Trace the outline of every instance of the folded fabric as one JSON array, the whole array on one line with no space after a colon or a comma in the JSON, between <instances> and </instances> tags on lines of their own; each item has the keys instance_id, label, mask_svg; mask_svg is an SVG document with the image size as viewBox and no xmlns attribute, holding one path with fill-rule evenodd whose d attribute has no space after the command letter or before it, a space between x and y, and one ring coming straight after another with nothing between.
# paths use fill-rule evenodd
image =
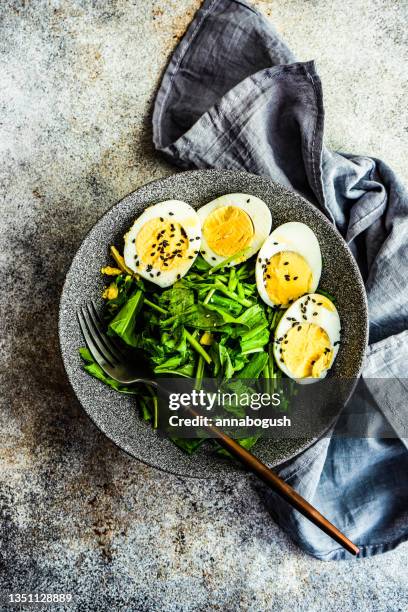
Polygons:
<instances>
[{"instance_id":1,"label":"folded fabric","mask_svg":"<svg viewBox=\"0 0 408 612\"><path fill-rule=\"evenodd\" d=\"M220 168L243 170L268 177L303 195L323 211L347 240L360 267L367 289L370 323L370 343L363 372L367 379L392 377L401 380L402 390L408 357L408 204L408 193L392 170L383 162L373 158L330 151L323 144L324 109L321 84L313 62L299 63L265 18L249 5L237 0L205 0L171 59L156 97L153 119L153 135L156 148L179 166L185 168ZM379 437L386 422L398 433L408 417L408 401L395 411L389 401L370 408L366 437L348 439L334 435L324 437L300 455L279 468L280 474L361 548L361 556L368 556L392 549L408 537L408 453L404 439ZM323 560L352 558L329 538L273 493L264 492L274 518L304 550ZM352 408L351 401L343 412L343 419Z\"/></svg>"}]
</instances>

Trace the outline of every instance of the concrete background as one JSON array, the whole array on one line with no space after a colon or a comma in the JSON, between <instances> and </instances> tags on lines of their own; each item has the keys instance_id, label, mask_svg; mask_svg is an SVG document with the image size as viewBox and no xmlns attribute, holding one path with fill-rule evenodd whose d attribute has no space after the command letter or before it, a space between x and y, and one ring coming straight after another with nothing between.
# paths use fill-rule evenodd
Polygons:
<instances>
[{"instance_id":1,"label":"concrete background","mask_svg":"<svg viewBox=\"0 0 408 612\"><path fill-rule=\"evenodd\" d=\"M4 592L71 592L76 602L68 609L89 610L343 610L407 610L407 544L386 555L354 563L321 563L299 551L271 521L253 479L238 477L202 482L170 476L136 462L117 450L85 417L68 387L59 357L57 333L57 317L60 288L71 259L85 233L109 206L145 182L173 172L152 150L149 113L161 70L199 4L198 0L116 0L93 2L85 0L4 0L0 5L0 61L1 243L1 338L0 517L0 582ZM343 150L380 156L407 178L407 1L384 0L301 1L255 2L268 15L301 60L316 58L325 93L327 144Z\"/></svg>"}]
</instances>

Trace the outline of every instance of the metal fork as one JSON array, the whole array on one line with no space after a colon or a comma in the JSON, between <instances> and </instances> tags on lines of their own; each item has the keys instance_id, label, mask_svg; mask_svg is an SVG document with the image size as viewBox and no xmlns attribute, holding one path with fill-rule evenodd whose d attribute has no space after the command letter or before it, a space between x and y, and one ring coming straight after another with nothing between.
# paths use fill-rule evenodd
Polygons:
<instances>
[{"instance_id":1,"label":"metal fork","mask_svg":"<svg viewBox=\"0 0 408 612\"><path fill-rule=\"evenodd\" d=\"M151 378L148 373L144 368L143 362L136 364L134 359L131 360L123 351L121 347L109 336L103 331L104 325L98 313L95 303L91 300L77 311L78 321L88 349L96 362L107 375L122 384L127 385L142 383L151 385L156 388L158 387L157 381Z\"/></svg>"},{"instance_id":2,"label":"metal fork","mask_svg":"<svg viewBox=\"0 0 408 612\"><path fill-rule=\"evenodd\" d=\"M154 380L148 375L143 363L137 364L129 360L120 347L103 331L104 327L95 305L92 301L79 309L77 314L81 330L88 348L96 362L107 375L121 383L128 385L142 383L151 385L160 391L165 390L158 380ZM309 503L255 456L218 428L212 425L204 427L217 442L242 464L302 514L353 555L359 554L359 548L354 544ZM196 409L190 406L184 409L191 416L198 416Z\"/></svg>"}]
</instances>

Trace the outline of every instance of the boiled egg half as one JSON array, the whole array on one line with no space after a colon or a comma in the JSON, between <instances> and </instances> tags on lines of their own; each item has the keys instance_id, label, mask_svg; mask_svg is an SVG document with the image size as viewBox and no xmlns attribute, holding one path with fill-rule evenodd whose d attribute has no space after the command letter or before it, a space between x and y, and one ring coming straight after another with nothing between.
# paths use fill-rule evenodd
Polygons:
<instances>
[{"instance_id":1,"label":"boiled egg half","mask_svg":"<svg viewBox=\"0 0 408 612\"><path fill-rule=\"evenodd\" d=\"M256 265L256 279L258 292L265 303L271 306L286 308L302 295L316 291L321 276L322 262L319 244L314 232L305 224L298 222L288 222L276 228L265 241L258 254Z\"/></svg>"},{"instance_id":2,"label":"boiled egg half","mask_svg":"<svg viewBox=\"0 0 408 612\"><path fill-rule=\"evenodd\" d=\"M127 266L142 277L162 287L168 287L186 274L194 262L200 250L201 238L201 227L199 218L195 210L188 204L182 201L174 200L168 200L149 207L137 218L133 225L125 236L124 259Z\"/></svg>"},{"instance_id":3,"label":"boiled egg half","mask_svg":"<svg viewBox=\"0 0 408 612\"><path fill-rule=\"evenodd\" d=\"M274 357L279 367L287 376L298 381L303 381L314 382L325 377L328 371L332 366L339 348L341 327L340 320L336 307L329 299L322 295L314 293L302 297L292 304L285 313L277 327L274 340Z\"/></svg>"},{"instance_id":4,"label":"boiled egg half","mask_svg":"<svg viewBox=\"0 0 408 612\"><path fill-rule=\"evenodd\" d=\"M202 248L201 253L205 260L213 267L227 260L231 266L243 262L259 250L270 231L272 222L271 213L265 202L254 196L241 193L233 193L224 195L210 202L199 209L198 213L202 226Z\"/></svg>"}]
</instances>

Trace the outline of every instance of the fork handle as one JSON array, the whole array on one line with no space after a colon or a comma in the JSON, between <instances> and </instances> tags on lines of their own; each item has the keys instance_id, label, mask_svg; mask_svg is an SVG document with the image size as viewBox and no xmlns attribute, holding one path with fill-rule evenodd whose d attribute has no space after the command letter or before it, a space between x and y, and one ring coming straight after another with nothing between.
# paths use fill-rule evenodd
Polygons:
<instances>
[{"instance_id":1,"label":"fork handle","mask_svg":"<svg viewBox=\"0 0 408 612\"><path fill-rule=\"evenodd\" d=\"M220 445L232 455L244 466L250 471L256 475L267 485L324 532L341 545L346 550L354 555L358 555L360 549L331 523L315 508L300 495L288 484L250 452L244 448L233 439L215 426L211 425L206 425L205 429L210 432ZM200 416L191 406L187 409L193 416Z\"/></svg>"}]
</instances>

